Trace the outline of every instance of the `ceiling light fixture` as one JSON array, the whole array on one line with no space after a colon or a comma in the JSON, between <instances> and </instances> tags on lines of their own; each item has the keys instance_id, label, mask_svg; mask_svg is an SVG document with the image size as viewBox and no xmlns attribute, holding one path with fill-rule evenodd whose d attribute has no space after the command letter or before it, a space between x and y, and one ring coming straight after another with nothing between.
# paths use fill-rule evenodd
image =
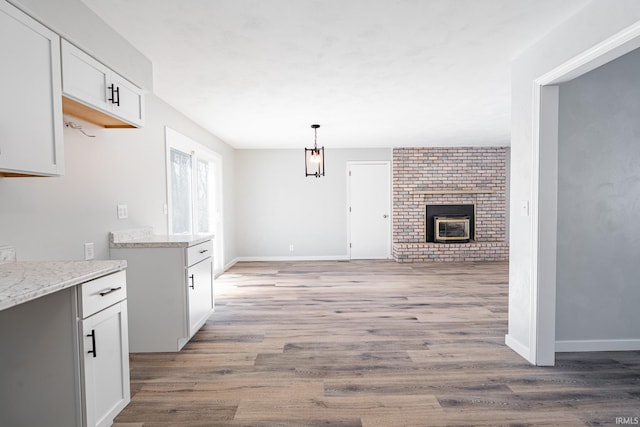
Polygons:
<instances>
[{"instance_id":1,"label":"ceiling light fixture","mask_svg":"<svg viewBox=\"0 0 640 427\"><path fill-rule=\"evenodd\" d=\"M318 148L317 145L317 129L321 126L318 124L312 124L311 126L314 130L314 148L305 148L305 171L306 177L313 176L317 178L325 175L324 160L324 147Z\"/></svg>"}]
</instances>

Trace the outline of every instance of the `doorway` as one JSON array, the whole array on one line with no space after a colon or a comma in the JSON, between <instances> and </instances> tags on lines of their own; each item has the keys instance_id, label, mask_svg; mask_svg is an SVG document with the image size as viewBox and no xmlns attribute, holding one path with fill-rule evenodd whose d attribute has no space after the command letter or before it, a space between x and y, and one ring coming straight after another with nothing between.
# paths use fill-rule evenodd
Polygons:
<instances>
[{"instance_id":1,"label":"doorway","mask_svg":"<svg viewBox=\"0 0 640 427\"><path fill-rule=\"evenodd\" d=\"M348 251L350 259L391 259L391 186L390 163L386 161L357 162L347 162L348 228Z\"/></svg>"},{"instance_id":2,"label":"doorway","mask_svg":"<svg viewBox=\"0 0 640 427\"><path fill-rule=\"evenodd\" d=\"M529 299L529 345L522 346L507 336L507 343L530 362L542 366L551 366L555 364L556 340L557 257L558 237L558 147L559 111L559 84L568 82L593 70L639 47L640 43L640 23L636 23L605 41L582 53L534 80L533 101L533 149L531 229L532 254L530 258L531 272L531 285ZM607 350L627 350L619 345L615 348L608 346ZM574 342L571 350L585 350L586 346L577 349ZM638 341L631 343L637 349ZM588 340L587 345L592 346L592 342ZM563 342L565 351L568 345Z\"/></svg>"}]
</instances>

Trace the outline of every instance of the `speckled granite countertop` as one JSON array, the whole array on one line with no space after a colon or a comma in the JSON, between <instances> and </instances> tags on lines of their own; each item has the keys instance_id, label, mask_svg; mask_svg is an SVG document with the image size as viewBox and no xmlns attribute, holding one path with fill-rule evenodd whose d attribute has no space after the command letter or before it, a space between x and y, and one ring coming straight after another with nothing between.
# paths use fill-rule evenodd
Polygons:
<instances>
[{"instance_id":1,"label":"speckled granite countertop","mask_svg":"<svg viewBox=\"0 0 640 427\"><path fill-rule=\"evenodd\" d=\"M99 261L63 261L41 262L9 262L0 264L0 311L81 283L115 272L123 270L128 266L125 260L101 260Z\"/></svg>"},{"instance_id":2,"label":"speckled granite countertop","mask_svg":"<svg viewBox=\"0 0 640 427\"><path fill-rule=\"evenodd\" d=\"M214 235L158 235L152 234L152 228L135 229L119 231L110 233L110 248L159 248L182 247L192 246L212 239Z\"/></svg>"}]
</instances>

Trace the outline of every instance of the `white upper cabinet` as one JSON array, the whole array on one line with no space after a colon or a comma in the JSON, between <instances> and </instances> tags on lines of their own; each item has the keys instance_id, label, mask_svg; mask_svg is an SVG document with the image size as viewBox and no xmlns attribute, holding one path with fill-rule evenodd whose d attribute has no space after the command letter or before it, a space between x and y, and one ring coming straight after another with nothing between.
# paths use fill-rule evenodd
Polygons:
<instances>
[{"instance_id":1,"label":"white upper cabinet","mask_svg":"<svg viewBox=\"0 0 640 427\"><path fill-rule=\"evenodd\" d=\"M140 127L144 125L144 98L142 90L106 66L85 53L65 40L62 40L62 84L64 113L79 117L93 123L109 128Z\"/></svg>"},{"instance_id":2,"label":"white upper cabinet","mask_svg":"<svg viewBox=\"0 0 640 427\"><path fill-rule=\"evenodd\" d=\"M0 92L4 100L0 104L0 176L28 175L45 176L54 176L64 174L64 164L62 128L63 124L61 96L60 41L57 35L5 1L0 0L0 55L2 62L0 69Z\"/></svg>"}]
</instances>

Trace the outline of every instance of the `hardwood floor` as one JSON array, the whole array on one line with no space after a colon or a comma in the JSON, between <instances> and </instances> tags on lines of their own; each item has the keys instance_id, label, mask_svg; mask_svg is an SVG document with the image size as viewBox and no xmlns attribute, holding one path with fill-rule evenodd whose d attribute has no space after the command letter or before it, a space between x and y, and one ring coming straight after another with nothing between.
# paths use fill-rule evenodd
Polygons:
<instances>
[{"instance_id":1,"label":"hardwood floor","mask_svg":"<svg viewBox=\"0 0 640 427\"><path fill-rule=\"evenodd\" d=\"M131 354L132 401L117 418L113 427L184 426L334 426L338 427L445 426L543 426L616 425L617 416L631 421L640 416L640 352L578 353L558 355L555 368L533 367L504 345L507 322L507 263L453 263L399 264L392 261L352 261L348 262L298 262L240 263L216 280L216 313L180 353Z\"/></svg>"}]
</instances>

